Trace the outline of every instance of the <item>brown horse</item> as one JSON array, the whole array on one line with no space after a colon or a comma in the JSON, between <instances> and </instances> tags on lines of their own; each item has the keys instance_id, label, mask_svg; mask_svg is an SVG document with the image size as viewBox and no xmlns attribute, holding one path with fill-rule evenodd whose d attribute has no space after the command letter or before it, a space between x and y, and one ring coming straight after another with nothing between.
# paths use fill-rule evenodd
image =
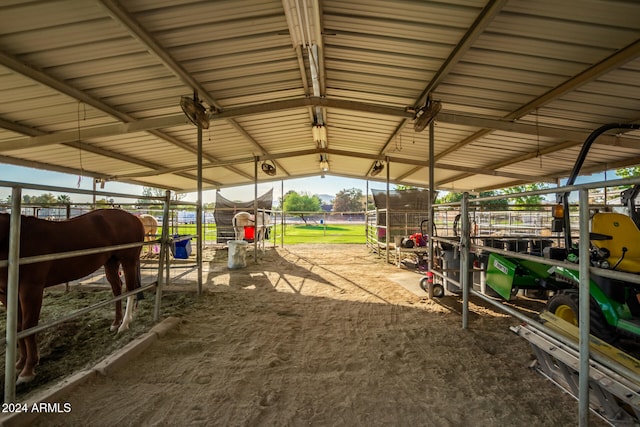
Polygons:
<instances>
[{"instance_id":1,"label":"brown horse","mask_svg":"<svg viewBox=\"0 0 640 427\"><path fill-rule=\"evenodd\" d=\"M50 221L27 216L21 216L20 249L20 258L25 257L132 243L143 243L145 231L139 219L133 215L118 209L107 209L94 211L65 221ZM114 250L93 254L23 265L19 267L18 310L18 332L37 325L42 305L44 288L84 277L92 273L102 266L115 296L121 295L122 283L119 276L119 267L123 269L127 290L132 290L140 287L140 257L141 246L131 248ZM18 340L20 355L15 367L21 371L18 378L18 383L31 381L35 376L34 369L39 360L35 334ZM129 297L124 320L122 316L122 301L116 302L115 320L111 328L112 330L119 326L118 332L127 329L133 314L133 297ZM8 256L10 215L0 213L0 259L6 260ZM0 301L7 307L7 267L0 269Z\"/></svg>"}]
</instances>

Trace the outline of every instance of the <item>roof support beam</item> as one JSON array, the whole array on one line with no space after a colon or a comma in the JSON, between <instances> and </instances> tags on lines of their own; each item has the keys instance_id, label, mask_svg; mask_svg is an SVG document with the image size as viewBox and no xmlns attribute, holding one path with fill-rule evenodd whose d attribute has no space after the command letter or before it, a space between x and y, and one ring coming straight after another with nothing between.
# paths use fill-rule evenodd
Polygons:
<instances>
[{"instance_id":1,"label":"roof support beam","mask_svg":"<svg viewBox=\"0 0 640 427\"><path fill-rule=\"evenodd\" d=\"M313 155L324 153L331 155L374 160L380 160L385 159L393 163L398 164L413 165L420 169L428 166L428 161L424 161L388 156L381 159L379 155L374 155L341 150L329 149L310 149L272 155L267 155L260 157L260 160L274 160ZM551 176L531 176L513 173L496 171L491 169L483 168L469 168L456 165L441 163L436 163L436 167L440 169L458 171L484 175L497 176L522 180L556 183L556 178ZM108 179L138 178L161 174L177 173L196 169L196 165L190 165L172 168L154 169L135 173L112 176ZM207 169L242 164L249 164L254 162L255 158L254 156L220 162L215 162L203 165L203 169ZM405 174L395 180L403 180L410 175Z\"/></svg>"},{"instance_id":2,"label":"roof support beam","mask_svg":"<svg viewBox=\"0 0 640 427\"><path fill-rule=\"evenodd\" d=\"M221 106L195 78L186 70L161 46L157 42L137 21L132 15L128 12L115 0L100 0L111 16L122 24L144 45L148 47L165 66L170 70L186 85L198 92L199 97L205 100L209 105L217 110L221 110ZM234 120L230 118L229 121L249 142L257 148L259 152L264 153L265 149L254 139ZM241 171L234 169L232 171L247 178L251 178ZM215 159L209 157L208 161L214 161ZM207 155L203 154L203 158L207 158Z\"/></svg>"},{"instance_id":3,"label":"roof support beam","mask_svg":"<svg viewBox=\"0 0 640 427\"><path fill-rule=\"evenodd\" d=\"M494 19L508 1L506 0L490 0L444 62L419 96L414 104L414 109L419 108L421 104L425 102L426 98L442 81L459 61L485 29ZM380 151L380 154L385 154L392 143L410 120L405 118L397 127L386 143Z\"/></svg>"},{"instance_id":4,"label":"roof support beam","mask_svg":"<svg viewBox=\"0 0 640 427\"><path fill-rule=\"evenodd\" d=\"M580 86L593 80L619 66L640 55L640 40L637 40L624 48L618 51L579 74L541 95L504 117L505 120L512 120L517 119L543 105L558 98L572 90ZM439 153L439 158L449 153L453 150L456 150L491 132L491 129L483 129L452 147L444 153ZM465 178L470 174L464 174L456 177L453 177L442 184Z\"/></svg>"},{"instance_id":5,"label":"roof support beam","mask_svg":"<svg viewBox=\"0 0 640 427\"><path fill-rule=\"evenodd\" d=\"M310 97L252 105L226 110L212 115L211 119L225 119L263 113L318 105L328 107L369 112L389 116L411 116L406 110L402 109L359 102L340 100L333 100L317 97ZM178 114L159 118L145 119L136 121L91 127L82 129L83 138L94 138L116 136L131 133L178 126L188 124L187 118L182 114ZM0 143L0 152L19 149L40 147L53 144L58 144L77 140L77 129L32 137L23 137L5 141ZM260 154L266 154L264 150L260 150Z\"/></svg>"},{"instance_id":6,"label":"roof support beam","mask_svg":"<svg viewBox=\"0 0 640 427\"><path fill-rule=\"evenodd\" d=\"M118 1L112 0L100 0L105 9L110 16L128 29L129 33L133 35L145 46L163 63L166 68L170 70L187 86L197 91L200 98L205 100L209 105L217 109L221 107L208 93L203 86L190 75L181 65L177 63L165 49L157 43L155 39L144 29L142 28L133 16L120 5Z\"/></svg>"},{"instance_id":7,"label":"roof support beam","mask_svg":"<svg viewBox=\"0 0 640 427\"><path fill-rule=\"evenodd\" d=\"M61 93L95 108L125 123L120 123L113 125L105 125L109 127L113 126L125 129L136 129L134 118L87 94L73 87L23 63L4 52L0 52L0 64L5 66L37 82L47 86ZM78 140L78 130L55 133L17 139L9 142L9 144L0 146L0 152L8 150L42 146L52 144L62 144L71 143ZM185 150L197 155L197 151L188 144L177 140L159 131L157 127L151 127L147 126L137 131L146 131ZM99 136L99 130L104 127L98 127L98 134L94 133L96 128L83 129L82 134L83 138L118 135L122 133L109 133ZM142 162L142 160L129 157L128 162L133 163ZM187 118L183 118L181 122L175 124L185 123ZM82 147L88 151L89 143ZM216 160L209 156L205 156L210 161ZM28 131L27 134L33 134L38 131ZM11 127L17 130L15 126ZM10 121L7 125L11 125Z\"/></svg>"},{"instance_id":8,"label":"roof support beam","mask_svg":"<svg viewBox=\"0 0 640 427\"><path fill-rule=\"evenodd\" d=\"M78 169L49 164L41 162L19 159L13 157L3 156L0 155L0 163L11 164L17 166L39 169L74 175L80 175L80 171ZM96 179L101 179L107 181L112 178L107 175L91 171L84 170L83 175ZM120 182L145 186L154 187L153 184L140 180L123 179L118 181ZM169 186L167 189L176 191L180 189Z\"/></svg>"},{"instance_id":9,"label":"roof support beam","mask_svg":"<svg viewBox=\"0 0 640 427\"><path fill-rule=\"evenodd\" d=\"M486 5L473 23L438 70L433 78L427 85L415 102L414 107L417 108L425 101L428 94L434 90L449 73L453 67L457 64L477 39L500 12L506 4L508 0L490 0Z\"/></svg>"},{"instance_id":10,"label":"roof support beam","mask_svg":"<svg viewBox=\"0 0 640 427\"><path fill-rule=\"evenodd\" d=\"M409 117L413 114L405 109L390 107L354 101L349 101L315 97L310 97L252 105L225 110L212 115L212 120L221 119L320 105L331 108L361 111L393 117ZM591 130L579 131L521 123L505 119L497 119L484 116L475 116L450 112L440 112L437 118L438 122L488 129L569 140L582 143L589 134ZM82 135L84 139L116 136L189 124L183 113L168 116L121 123L82 128ZM43 134L33 129L21 126L22 132L32 132L35 136L12 139L0 143L0 152L77 141L77 130L63 131L50 134ZM637 148L638 139L614 135L603 135L598 138L599 143L624 147ZM11 123L0 123L0 127L12 128ZM382 153L374 159L385 158ZM267 153L260 152L262 158ZM209 161L215 162L214 158Z\"/></svg>"}]
</instances>

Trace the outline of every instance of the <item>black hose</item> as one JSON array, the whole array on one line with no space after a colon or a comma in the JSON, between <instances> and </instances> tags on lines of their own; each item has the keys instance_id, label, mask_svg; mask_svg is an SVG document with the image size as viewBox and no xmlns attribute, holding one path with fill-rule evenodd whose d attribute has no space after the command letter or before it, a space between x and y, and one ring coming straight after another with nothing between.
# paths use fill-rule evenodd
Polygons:
<instances>
[{"instance_id":1,"label":"black hose","mask_svg":"<svg viewBox=\"0 0 640 427\"><path fill-rule=\"evenodd\" d=\"M614 129L629 129L631 130L640 129L640 124L609 123L602 126L593 131L587 138L584 143L568 179L566 185L569 186L574 184L576 179L590 149L596 138L606 131ZM565 238L565 248L570 251L572 243L569 214L569 203L568 201L570 192L566 192L557 195L557 199L558 203L562 202L564 210Z\"/></svg>"}]
</instances>

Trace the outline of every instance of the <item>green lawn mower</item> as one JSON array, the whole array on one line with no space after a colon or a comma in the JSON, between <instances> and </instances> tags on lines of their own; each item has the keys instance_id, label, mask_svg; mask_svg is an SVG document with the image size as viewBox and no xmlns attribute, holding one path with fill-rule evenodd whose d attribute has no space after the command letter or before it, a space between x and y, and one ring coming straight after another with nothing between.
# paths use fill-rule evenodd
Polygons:
<instances>
[{"instance_id":1,"label":"green lawn mower","mask_svg":"<svg viewBox=\"0 0 640 427\"><path fill-rule=\"evenodd\" d=\"M488 257L486 285L507 300L521 289L552 291L553 296L548 300L546 310L577 326L579 312L578 293L579 276L577 247L572 242L569 218L568 192L557 196L558 205L554 208L553 232L565 231L565 248L548 247L542 252L545 258L570 261L567 266L554 266L492 253ZM640 214L635 206L635 199L640 191L640 186L636 185L622 193L622 200L628 208L629 215L611 212L595 213L591 219L589 264L600 268L640 274ZM612 343L622 336L640 339L640 285L591 273L590 278L590 321L592 334L607 342ZM592 133L585 142L566 185L573 185L590 147L598 135L613 129L640 129L640 124L611 124L603 126ZM574 268L570 263L576 263Z\"/></svg>"}]
</instances>

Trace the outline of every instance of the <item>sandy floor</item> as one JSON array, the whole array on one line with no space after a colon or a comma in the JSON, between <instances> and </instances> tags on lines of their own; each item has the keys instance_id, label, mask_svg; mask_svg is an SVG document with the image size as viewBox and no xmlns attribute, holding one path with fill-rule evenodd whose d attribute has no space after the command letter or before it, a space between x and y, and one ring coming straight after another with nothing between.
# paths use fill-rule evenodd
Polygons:
<instances>
[{"instance_id":1,"label":"sandy floor","mask_svg":"<svg viewBox=\"0 0 640 427\"><path fill-rule=\"evenodd\" d=\"M528 344L508 329L518 322L481 305L472 303L468 330L461 329L460 302L454 295L435 303L408 290L388 278L398 274L398 268L383 263L363 246L295 245L285 249L269 249L257 265L250 260L246 269L229 270L222 255L208 266L205 291L192 312L184 315L180 325L128 366L111 377L101 377L76 389L61 402L71 403L71 414L49 414L35 423L42 426L65 425L113 426L118 425L287 426L565 426L578 424L578 403L528 367L532 355ZM591 425L604 425L592 415Z\"/></svg>"}]
</instances>

